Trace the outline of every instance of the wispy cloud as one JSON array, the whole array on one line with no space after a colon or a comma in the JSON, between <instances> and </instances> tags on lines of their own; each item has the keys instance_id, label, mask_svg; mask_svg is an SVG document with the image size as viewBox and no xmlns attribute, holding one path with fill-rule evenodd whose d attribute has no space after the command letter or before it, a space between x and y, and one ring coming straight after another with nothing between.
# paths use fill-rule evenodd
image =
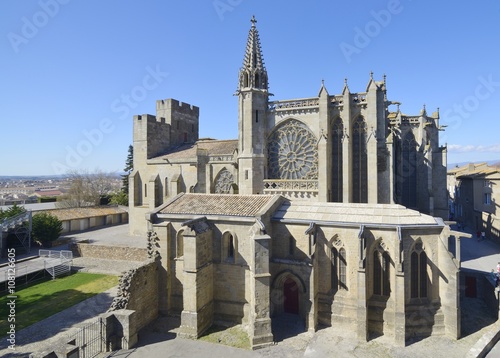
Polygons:
<instances>
[{"instance_id":1,"label":"wispy cloud","mask_svg":"<svg viewBox=\"0 0 500 358\"><path fill-rule=\"evenodd\" d=\"M495 153L500 153L500 144L491 145L485 146L481 145L475 146L477 145L465 145L449 144L447 147L450 152L468 153L469 152L479 152L486 153L484 152Z\"/></svg>"}]
</instances>

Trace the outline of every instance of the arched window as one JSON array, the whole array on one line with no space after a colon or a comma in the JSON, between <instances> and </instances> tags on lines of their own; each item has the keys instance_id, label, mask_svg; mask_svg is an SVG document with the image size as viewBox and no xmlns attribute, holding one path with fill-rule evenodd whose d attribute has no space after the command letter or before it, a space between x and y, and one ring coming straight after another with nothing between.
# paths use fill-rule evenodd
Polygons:
<instances>
[{"instance_id":1,"label":"arched window","mask_svg":"<svg viewBox=\"0 0 500 358\"><path fill-rule=\"evenodd\" d=\"M228 259L233 259L234 261L234 239L232 235L229 235L228 240L228 246L227 255Z\"/></svg>"},{"instance_id":2,"label":"arched window","mask_svg":"<svg viewBox=\"0 0 500 358\"><path fill-rule=\"evenodd\" d=\"M363 117L358 117L353 124L352 139L352 165L353 203L368 203L367 168L367 150L366 146L367 136L367 131L366 124Z\"/></svg>"},{"instance_id":3,"label":"arched window","mask_svg":"<svg viewBox=\"0 0 500 358\"><path fill-rule=\"evenodd\" d=\"M222 237L222 261L225 262L230 263L234 263L236 262L237 250L237 241L234 235L229 232L225 232Z\"/></svg>"},{"instance_id":4,"label":"arched window","mask_svg":"<svg viewBox=\"0 0 500 358\"><path fill-rule=\"evenodd\" d=\"M422 243L416 243L415 248L410 257L411 265L411 298L427 298L428 286L427 259L427 255L423 250Z\"/></svg>"},{"instance_id":5,"label":"arched window","mask_svg":"<svg viewBox=\"0 0 500 358\"><path fill-rule=\"evenodd\" d=\"M179 258L183 257L184 248L183 241L183 235L184 231L182 230L181 230L177 233L176 244L176 257Z\"/></svg>"},{"instance_id":6,"label":"arched window","mask_svg":"<svg viewBox=\"0 0 500 358\"><path fill-rule=\"evenodd\" d=\"M139 172L137 172L134 176L134 188L133 186L134 192L134 205L136 206L140 206L143 204L142 185L142 181Z\"/></svg>"},{"instance_id":7,"label":"arched window","mask_svg":"<svg viewBox=\"0 0 500 358\"><path fill-rule=\"evenodd\" d=\"M390 296L390 255L386 252L380 252L379 250L375 250L373 254L373 294L380 296Z\"/></svg>"},{"instance_id":8,"label":"arched window","mask_svg":"<svg viewBox=\"0 0 500 358\"><path fill-rule=\"evenodd\" d=\"M155 198L154 206L156 207L160 206L163 202L162 187L161 179L157 176L154 181L154 200Z\"/></svg>"},{"instance_id":9,"label":"arched window","mask_svg":"<svg viewBox=\"0 0 500 358\"><path fill-rule=\"evenodd\" d=\"M343 202L343 148L342 144L343 136L343 124L341 119L337 118L333 123L332 132L332 202Z\"/></svg>"},{"instance_id":10,"label":"arched window","mask_svg":"<svg viewBox=\"0 0 500 358\"><path fill-rule=\"evenodd\" d=\"M410 130L402 140L401 177L402 184L401 185L402 190L401 195L402 205L412 208L417 207L417 143L413 134Z\"/></svg>"},{"instance_id":11,"label":"arched window","mask_svg":"<svg viewBox=\"0 0 500 358\"><path fill-rule=\"evenodd\" d=\"M339 289L346 290L348 289L347 284L347 269L346 252L344 248L337 249L333 247L331 250L331 284L333 292L337 292Z\"/></svg>"},{"instance_id":12,"label":"arched window","mask_svg":"<svg viewBox=\"0 0 500 358\"><path fill-rule=\"evenodd\" d=\"M216 178L215 177L214 192L217 194L229 194L231 190L231 187L234 182L234 177L232 173L224 167L218 174Z\"/></svg>"}]
</instances>

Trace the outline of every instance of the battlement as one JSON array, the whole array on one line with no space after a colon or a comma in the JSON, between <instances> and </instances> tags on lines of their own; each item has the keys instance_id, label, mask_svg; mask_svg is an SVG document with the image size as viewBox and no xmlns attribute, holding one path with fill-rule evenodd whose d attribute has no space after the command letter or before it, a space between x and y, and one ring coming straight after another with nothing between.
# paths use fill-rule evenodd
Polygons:
<instances>
[{"instance_id":1,"label":"battlement","mask_svg":"<svg viewBox=\"0 0 500 358\"><path fill-rule=\"evenodd\" d=\"M180 113L198 118L199 114L199 107L170 98L171 99L159 100L156 101L156 108L157 114L166 111L176 113Z\"/></svg>"},{"instance_id":2,"label":"battlement","mask_svg":"<svg viewBox=\"0 0 500 358\"><path fill-rule=\"evenodd\" d=\"M149 123L158 122L165 123L165 119L163 118L157 118L156 116L149 114L145 114L141 115L134 115L133 118L134 122L139 121L144 121Z\"/></svg>"}]
</instances>

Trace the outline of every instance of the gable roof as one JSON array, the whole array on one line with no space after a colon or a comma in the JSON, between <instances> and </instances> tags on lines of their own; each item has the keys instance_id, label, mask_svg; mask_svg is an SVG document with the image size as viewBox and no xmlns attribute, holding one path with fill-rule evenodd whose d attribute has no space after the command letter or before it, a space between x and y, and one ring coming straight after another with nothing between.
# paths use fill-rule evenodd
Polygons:
<instances>
[{"instance_id":1,"label":"gable roof","mask_svg":"<svg viewBox=\"0 0 500 358\"><path fill-rule=\"evenodd\" d=\"M201 215L217 215L247 217L253 217L259 214L265 206L279 196L271 195L242 195L220 194L208 194L182 193L175 197L161 209L159 209L158 214L178 214Z\"/></svg>"},{"instance_id":2,"label":"gable roof","mask_svg":"<svg viewBox=\"0 0 500 358\"><path fill-rule=\"evenodd\" d=\"M448 174L454 175L458 178L464 178L483 177L491 174L500 173L500 166L490 166L486 163L471 163L464 166L454 168L448 171Z\"/></svg>"},{"instance_id":3,"label":"gable roof","mask_svg":"<svg viewBox=\"0 0 500 358\"><path fill-rule=\"evenodd\" d=\"M37 212L45 212L55 216L61 221L82 219L101 216L105 216L109 215L127 213L126 207L114 206L102 206L100 207L91 207L69 208L42 210Z\"/></svg>"},{"instance_id":4,"label":"gable roof","mask_svg":"<svg viewBox=\"0 0 500 358\"><path fill-rule=\"evenodd\" d=\"M200 140L195 143L187 143L169 150L166 154L156 157L156 159L171 160L175 160L192 158L196 158L199 150L205 151L204 155L213 156L222 155L226 156L233 155L234 151L238 149L238 140Z\"/></svg>"}]
</instances>

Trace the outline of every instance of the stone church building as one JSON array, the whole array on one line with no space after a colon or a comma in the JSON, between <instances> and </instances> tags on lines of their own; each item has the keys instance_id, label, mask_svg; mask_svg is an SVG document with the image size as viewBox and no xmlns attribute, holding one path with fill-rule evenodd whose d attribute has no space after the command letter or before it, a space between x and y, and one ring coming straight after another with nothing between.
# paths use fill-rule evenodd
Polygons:
<instances>
[{"instance_id":1,"label":"stone church building","mask_svg":"<svg viewBox=\"0 0 500 358\"><path fill-rule=\"evenodd\" d=\"M346 81L340 94L330 95L323 83L317 95L309 98L269 101L268 80L255 19L253 18L247 41L243 63L238 75L238 140L199 139L199 107L170 99L156 101L156 115L138 115L133 118L134 140L134 170L130 176L130 227L133 234L154 231L158 235L161 260L160 312L180 315L182 335L197 338L215 322L244 325L255 348L273 342L272 319L283 314L295 314L303 320L307 329L314 330L320 325L342 325L357 332L359 338L365 340L383 333L402 345L409 337L442 334L457 338L460 334L458 283L459 264L448 249L449 228L441 218L447 217L446 166L446 148L439 146L439 113L427 115L425 108L416 116L401 114L398 103L387 99L385 77L377 82L371 74L365 92L351 93Z\"/></svg>"}]
</instances>

